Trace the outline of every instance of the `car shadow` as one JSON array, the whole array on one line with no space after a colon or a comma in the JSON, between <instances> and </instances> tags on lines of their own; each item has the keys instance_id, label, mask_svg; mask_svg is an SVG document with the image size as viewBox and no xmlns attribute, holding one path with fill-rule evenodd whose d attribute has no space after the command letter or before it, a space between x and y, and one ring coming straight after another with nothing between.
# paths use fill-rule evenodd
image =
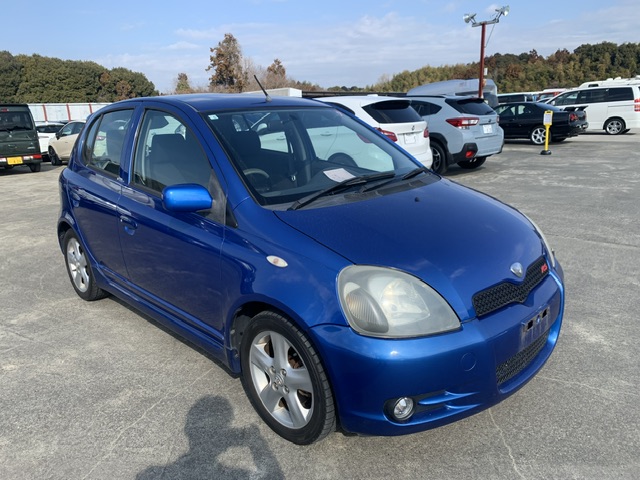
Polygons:
<instances>
[{"instance_id":1,"label":"car shadow","mask_svg":"<svg viewBox=\"0 0 640 480\"><path fill-rule=\"evenodd\" d=\"M277 460L256 426L232 427L231 423L234 415L232 407L228 400L222 397L209 395L201 398L193 405L187 415L185 426L185 430L189 443L189 450L172 463L148 467L136 476L136 480L177 479L197 478L208 479L220 478L229 479L243 478L262 479L285 479L284 475Z\"/></svg>"}]
</instances>

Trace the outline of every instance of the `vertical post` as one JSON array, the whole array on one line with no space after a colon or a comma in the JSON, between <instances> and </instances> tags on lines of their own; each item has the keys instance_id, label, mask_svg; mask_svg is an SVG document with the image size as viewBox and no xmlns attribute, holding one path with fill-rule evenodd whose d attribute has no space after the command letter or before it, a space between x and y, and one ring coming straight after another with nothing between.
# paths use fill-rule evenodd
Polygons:
<instances>
[{"instance_id":1,"label":"vertical post","mask_svg":"<svg viewBox=\"0 0 640 480\"><path fill-rule=\"evenodd\" d=\"M486 22L481 22L481 38L480 61L479 83L478 90L478 97L483 99L484 75L484 68L485 46L485 40Z\"/></svg>"}]
</instances>

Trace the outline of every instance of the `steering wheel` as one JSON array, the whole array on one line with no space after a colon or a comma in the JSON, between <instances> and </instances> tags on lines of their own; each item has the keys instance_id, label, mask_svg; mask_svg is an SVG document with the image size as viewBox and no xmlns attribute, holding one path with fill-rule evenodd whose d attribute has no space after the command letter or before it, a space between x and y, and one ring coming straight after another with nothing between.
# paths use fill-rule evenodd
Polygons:
<instances>
[{"instance_id":1,"label":"steering wheel","mask_svg":"<svg viewBox=\"0 0 640 480\"><path fill-rule=\"evenodd\" d=\"M268 173L261 169L255 168L251 168L243 170L244 175L246 176L256 174L254 175L259 175L265 177L263 178L269 179L270 177Z\"/></svg>"}]
</instances>

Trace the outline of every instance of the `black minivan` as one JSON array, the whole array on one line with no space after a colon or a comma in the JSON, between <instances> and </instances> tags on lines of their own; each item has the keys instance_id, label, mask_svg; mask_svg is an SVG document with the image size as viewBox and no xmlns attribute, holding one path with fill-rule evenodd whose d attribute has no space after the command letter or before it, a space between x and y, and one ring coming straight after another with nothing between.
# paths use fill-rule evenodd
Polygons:
<instances>
[{"instance_id":1,"label":"black minivan","mask_svg":"<svg viewBox=\"0 0 640 480\"><path fill-rule=\"evenodd\" d=\"M10 169L16 166L28 165L32 172L39 172L41 168L42 156L40 150L38 136L30 109L27 104L0 104L0 168Z\"/></svg>"}]
</instances>

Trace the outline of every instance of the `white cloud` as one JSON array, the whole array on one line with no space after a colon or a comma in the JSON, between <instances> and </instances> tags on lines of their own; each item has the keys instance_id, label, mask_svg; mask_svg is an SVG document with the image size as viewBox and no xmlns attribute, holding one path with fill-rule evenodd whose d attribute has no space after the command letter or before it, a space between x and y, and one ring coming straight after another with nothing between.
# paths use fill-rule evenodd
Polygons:
<instances>
[{"instance_id":1,"label":"white cloud","mask_svg":"<svg viewBox=\"0 0 640 480\"><path fill-rule=\"evenodd\" d=\"M203 48L202 45L184 41L180 41L163 48L166 50L200 50Z\"/></svg>"}]
</instances>

